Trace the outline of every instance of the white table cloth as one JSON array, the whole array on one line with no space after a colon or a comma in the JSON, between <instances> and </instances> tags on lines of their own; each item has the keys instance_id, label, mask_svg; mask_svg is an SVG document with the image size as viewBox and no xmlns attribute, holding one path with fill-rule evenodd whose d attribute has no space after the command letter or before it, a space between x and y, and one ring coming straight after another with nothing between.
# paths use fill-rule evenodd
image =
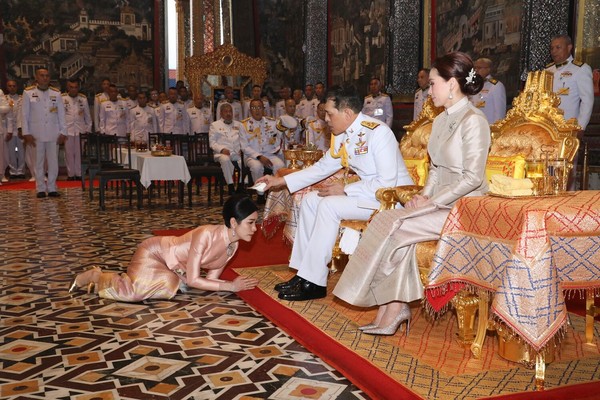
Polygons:
<instances>
[{"instance_id":1,"label":"white table cloth","mask_svg":"<svg viewBox=\"0 0 600 400\"><path fill-rule=\"evenodd\" d=\"M154 180L178 180L187 183L191 178L185 159L181 156L174 155L162 157L152 156L150 152L139 152L131 150L132 168L136 169L140 171L142 185L147 189ZM125 163L127 161L127 150L122 150Z\"/></svg>"}]
</instances>

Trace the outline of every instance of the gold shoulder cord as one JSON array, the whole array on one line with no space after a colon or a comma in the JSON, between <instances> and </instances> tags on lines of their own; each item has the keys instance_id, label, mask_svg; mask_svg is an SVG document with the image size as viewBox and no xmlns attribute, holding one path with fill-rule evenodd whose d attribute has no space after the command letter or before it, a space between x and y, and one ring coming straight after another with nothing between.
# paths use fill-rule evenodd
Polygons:
<instances>
[{"instance_id":1,"label":"gold shoulder cord","mask_svg":"<svg viewBox=\"0 0 600 400\"><path fill-rule=\"evenodd\" d=\"M338 159L336 158L341 158L341 164L344 169L343 181L345 186L347 183L348 173L349 169L348 158L348 154L344 142L342 141L339 151L335 153L335 137L332 133L330 144L330 154L333 158Z\"/></svg>"}]
</instances>

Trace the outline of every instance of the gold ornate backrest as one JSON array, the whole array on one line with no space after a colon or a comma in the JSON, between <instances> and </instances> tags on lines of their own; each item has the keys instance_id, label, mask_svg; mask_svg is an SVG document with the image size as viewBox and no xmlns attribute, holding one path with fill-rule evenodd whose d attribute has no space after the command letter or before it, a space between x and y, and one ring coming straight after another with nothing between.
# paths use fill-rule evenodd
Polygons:
<instances>
[{"instance_id":1,"label":"gold ornate backrest","mask_svg":"<svg viewBox=\"0 0 600 400\"><path fill-rule=\"evenodd\" d=\"M246 85L251 81L255 84L262 85L267 76L267 66L265 61L259 58L254 58L239 52L236 47L230 44L225 44L215 48L212 52L201 55L196 55L185 58L185 75L189 83L193 93L200 93L203 83L213 86L206 78L212 75L222 77L222 76L241 77L245 79L239 86L242 94Z\"/></svg>"},{"instance_id":2,"label":"gold ornate backrest","mask_svg":"<svg viewBox=\"0 0 600 400\"><path fill-rule=\"evenodd\" d=\"M506 157L520 155L532 159L541 159L544 152L548 152L550 159L563 158L571 162L579 147L577 132L581 129L574 119L565 121L562 110L559 109L560 99L552 90L553 84L553 74L546 71L534 71L529 73L525 88L513 101L513 108L509 110L505 118L490 126L492 134L492 144L488 155Z\"/></svg>"},{"instance_id":3,"label":"gold ornate backrest","mask_svg":"<svg viewBox=\"0 0 600 400\"><path fill-rule=\"evenodd\" d=\"M435 107L431 98L432 97L428 97L419 116L408 125L404 126L406 133L402 138L400 142L400 150L404 159L423 159L427 157L427 147L432 127L432 123L435 118L443 109L443 107Z\"/></svg>"}]
</instances>

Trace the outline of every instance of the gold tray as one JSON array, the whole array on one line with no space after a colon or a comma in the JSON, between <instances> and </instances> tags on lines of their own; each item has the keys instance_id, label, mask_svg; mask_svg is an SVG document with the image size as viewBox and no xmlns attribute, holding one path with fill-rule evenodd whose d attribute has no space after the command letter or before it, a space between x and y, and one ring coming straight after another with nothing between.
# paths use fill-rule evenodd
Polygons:
<instances>
[{"instance_id":1,"label":"gold tray","mask_svg":"<svg viewBox=\"0 0 600 400\"><path fill-rule=\"evenodd\" d=\"M574 191L564 191L566 192L561 192L557 194L549 195L526 195L516 196L504 195L491 192L488 192L485 194L492 197L496 197L508 199L535 199L548 198L568 196L572 196L577 193Z\"/></svg>"},{"instance_id":2,"label":"gold tray","mask_svg":"<svg viewBox=\"0 0 600 400\"><path fill-rule=\"evenodd\" d=\"M171 156L172 154L172 150L158 150L154 151L150 151L152 156L161 157Z\"/></svg>"}]
</instances>

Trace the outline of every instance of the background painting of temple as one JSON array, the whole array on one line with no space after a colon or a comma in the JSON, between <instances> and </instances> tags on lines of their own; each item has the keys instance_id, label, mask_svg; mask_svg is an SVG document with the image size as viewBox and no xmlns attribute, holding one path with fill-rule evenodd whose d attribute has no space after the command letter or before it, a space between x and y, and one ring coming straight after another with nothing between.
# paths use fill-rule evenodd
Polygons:
<instances>
[{"instance_id":1,"label":"background painting of temple","mask_svg":"<svg viewBox=\"0 0 600 400\"><path fill-rule=\"evenodd\" d=\"M66 80L77 76L82 82L82 91L90 96L99 91L101 78L107 77L121 89L130 84L135 84L143 90L151 89L153 82L153 36L151 22L153 18L152 0L121 1L115 0L40 1L34 0L3 0L3 19L8 78L17 80L23 86L32 82L36 67L49 67L54 86L58 84L64 89Z\"/></svg>"},{"instance_id":2,"label":"background painting of temple","mask_svg":"<svg viewBox=\"0 0 600 400\"><path fill-rule=\"evenodd\" d=\"M362 1L356 0L335 1L330 14L330 34L331 58L330 62L331 84L354 84L362 95L366 95L368 91L368 86L372 77L378 77L385 85L386 71L386 40L389 9L390 11L389 1L383 0Z\"/></svg>"},{"instance_id":3,"label":"background painting of temple","mask_svg":"<svg viewBox=\"0 0 600 400\"><path fill-rule=\"evenodd\" d=\"M504 83L508 96L515 96L520 88L520 74L519 67L521 43L522 0L483 0L473 1L439 0L436 4L436 21L437 33L436 54L441 55L451 51L462 51L467 53L474 59L481 57L490 58L493 62L492 75Z\"/></svg>"}]
</instances>

